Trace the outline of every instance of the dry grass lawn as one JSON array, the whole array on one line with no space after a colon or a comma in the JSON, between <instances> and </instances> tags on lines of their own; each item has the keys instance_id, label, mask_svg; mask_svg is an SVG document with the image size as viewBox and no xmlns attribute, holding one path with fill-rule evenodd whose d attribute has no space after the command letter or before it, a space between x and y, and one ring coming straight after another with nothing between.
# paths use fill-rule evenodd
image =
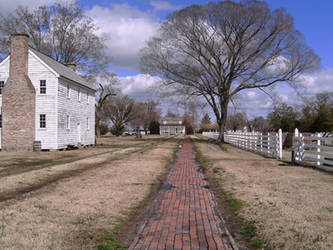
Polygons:
<instances>
[{"instance_id":1,"label":"dry grass lawn","mask_svg":"<svg viewBox=\"0 0 333 250\"><path fill-rule=\"evenodd\" d=\"M265 158L260 156L225 144L226 151L222 151L218 146L202 142L195 143L203 155L212 160L213 165L210 171L218 179L220 184L225 191L232 193L233 197L242 201L244 205L239 214L248 221L254 223L257 227L259 236L264 240L266 248L277 249L333 249L333 175L312 169L289 165L277 160Z\"/></svg>"},{"instance_id":2,"label":"dry grass lawn","mask_svg":"<svg viewBox=\"0 0 333 250\"><path fill-rule=\"evenodd\" d=\"M100 154L108 152L112 152L114 149L118 149L132 147L143 146L150 139L156 137L150 136L147 137L143 140L139 140L132 136L130 137L108 137L98 138L96 146L77 150L50 151L48 152L8 152L0 151L0 177L5 176L9 174L13 174L32 169L41 168L52 165L57 164L65 163Z\"/></svg>"},{"instance_id":3,"label":"dry grass lawn","mask_svg":"<svg viewBox=\"0 0 333 250\"><path fill-rule=\"evenodd\" d=\"M159 176L167 171L167 166L172 157L174 148L178 145L176 140L163 141L160 137L157 141L146 138L142 146L146 151L140 150L127 152L126 157L111 158L99 157L87 159L92 166L100 161L104 162L102 166L88 170L77 175L66 178L14 199L0 203L0 249L95 249L102 235L111 231L119 218L126 216L126 214L149 194L152 185L157 181ZM107 140L117 140L120 145L132 145L128 148L123 148L120 150L134 150L132 146L142 142L142 140L137 143L134 138L116 139L112 138ZM40 172L34 176L30 176L34 171L17 175L17 182L26 175L32 178L43 178L43 174L47 175L47 170L43 168L44 173ZM50 171L63 171L58 168L50 169ZM1 186L4 176L0 180ZM5 188L6 185L0 187Z\"/></svg>"}]
</instances>

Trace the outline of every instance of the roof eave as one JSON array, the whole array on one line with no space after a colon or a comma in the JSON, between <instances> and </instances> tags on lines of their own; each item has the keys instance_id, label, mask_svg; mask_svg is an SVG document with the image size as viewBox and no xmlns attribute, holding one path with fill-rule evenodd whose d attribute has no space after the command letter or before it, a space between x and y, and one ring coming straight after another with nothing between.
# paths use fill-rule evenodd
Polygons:
<instances>
[{"instance_id":1,"label":"roof eave","mask_svg":"<svg viewBox=\"0 0 333 250\"><path fill-rule=\"evenodd\" d=\"M81 86L85 88L89 89L95 92L98 90L92 87L89 87L85 85L80 83L80 82L75 81L64 76L60 75L59 78L62 78L66 80Z\"/></svg>"}]
</instances>

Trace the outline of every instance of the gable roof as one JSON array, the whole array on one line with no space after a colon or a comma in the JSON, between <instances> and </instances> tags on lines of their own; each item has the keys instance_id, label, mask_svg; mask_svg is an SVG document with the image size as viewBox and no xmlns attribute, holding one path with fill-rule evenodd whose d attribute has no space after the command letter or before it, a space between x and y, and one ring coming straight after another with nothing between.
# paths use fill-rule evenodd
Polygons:
<instances>
[{"instance_id":1,"label":"gable roof","mask_svg":"<svg viewBox=\"0 0 333 250\"><path fill-rule=\"evenodd\" d=\"M92 85L87 82L84 78L80 76L74 71L68 67L58 62L52 58L30 47L29 46L29 50L30 50L41 60L48 66L58 74L62 77L66 78L86 87L93 90L96 90Z\"/></svg>"},{"instance_id":2,"label":"gable roof","mask_svg":"<svg viewBox=\"0 0 333 250\"><path fill-rule=\"evenodd\" d=\"M163 121L183 121L183 118L181 117L169 117L167 116L161 119Z\"/></svg>"},{"instance_id":3,"label":"gable roof","mask_svg":"<svg viewBox=\"0 0 333 250\"><path fill-rule=\"evenodd\" d=\"M184 125L183 118L179 117L164 117L163 119L162 117L160 124L161 126L166 125L171 125L180 126Z\"/></svg>"}]
</instances>

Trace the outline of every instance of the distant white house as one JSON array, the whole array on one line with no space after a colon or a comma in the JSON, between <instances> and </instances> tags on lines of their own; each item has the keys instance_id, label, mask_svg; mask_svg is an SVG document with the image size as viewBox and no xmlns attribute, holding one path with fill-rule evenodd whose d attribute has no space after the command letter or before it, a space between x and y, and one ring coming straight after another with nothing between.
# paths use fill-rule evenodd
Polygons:
<instances>
[{"instance_id":1,"label":"distant white house","mask_svg":"<svg viewBox=\"0 0 333 250\"><path fill-rule=\"evenodd\" d=\"M183 120L183 118L179 117L165 117L161 119L160 124L160 134L185 134L185 126Z\"/></svg>"},{"instance_id":2,"label":"distant white house","mask_svg":"<svg viewBox=\"0 0 333 250\"><path fill-rule=\"evenodd\" d=\"M34 145L40 145L42 149L63 149L69 146L86 145L91 145L95 143L95 88L75 72L75 65L70 65L66 66L39 52L29 47L28 46L28 36L24 34L16 34L11 36L11 54L0 63L0 148L3 150L32 150Z\"/></svg>"}]
</instances>

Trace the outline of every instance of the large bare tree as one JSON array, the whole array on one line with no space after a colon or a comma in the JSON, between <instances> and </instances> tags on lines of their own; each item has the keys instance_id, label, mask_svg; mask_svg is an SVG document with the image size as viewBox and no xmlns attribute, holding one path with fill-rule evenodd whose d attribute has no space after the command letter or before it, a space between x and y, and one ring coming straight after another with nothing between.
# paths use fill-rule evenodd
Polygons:
<instances>
[{"instance_id":1,"label":"large bare tree","mask_svg":"<svg viewBox=\"0 0 333 250\"><path fill-rule=\"evenodd\" d=\"M245 0L239 2L225 1L214 3L208 3L204 5L194 5L175 12L169 16L161 26L158 35L150 39L141 53L142 69L145 72L162 76L165 84L177 89L178 93L198 96L202 96L210 106L214 113L221 132L218 140L223 141L223 133L225 129L229 103L236 94L246 89L267 87L280 82L292 82L302 73L312 69L319 65L319 58L305 43L302 34L294 28L292 17L283 9L270 10L267 3L254 0Z\"/></svg>"},{"instance_id":2,"label":"large bare tree","mask_svg":"<svg viewBox=\"0 0 333 250\"><path fill-rule=\"evenodd\" d=\"M9 55L9 36L14 33L27 33L30 37L29 42L32 47L62 63L76 63L83 72L93 74L97 72L107 71L107 67L111 59L105 55L105 45L106 35L99 36L95 33L98 29L91 18L85 15L80 5L77 2L73 4L69 3L56 3L50 6L45 5L31 11L27 7L19 6L14 12L0 16L0 54Z\"/></svg>"},{"instance_id":3,"label":"large bare tree","mask_svg":"<svg viewBox=\"0 0 333 250\"><path fill-rule=\"evenodd\" d=\"M106 118L108 118L112 123L113 124L111 132L117 136L121 135L124 131L125 127L125 125L137 117L134 111L135 101L135 100L127 96L122 96L124 97L117 97L110 99L108 99L103 107L103 110Z\"/></svg>"},{"instance_id":4,"label":"large bare tree","mask_svg":"<svg viewBox=\"0 0 333 250\"><path fill-rule=\"evenodd\" d=\"M134 106L133 111L135 113L135 117L130 123L132 127L133 128L137 131L137 135L138 135L139 129L142 128L146 131L149 129L149 126L151 122L155 121L159 121L161 116L161 111L158 107L159 103L151 100L150 101L144 102L136 102Z\"/></svg>"},{"instance_id":5,"label":"large bare tree","mask_svg":"<svg viewBox=\"0 0 333 250\"><path fill-rule=\"evenodd\" d=\"M119 92L119 88L118 90L117 86L119 84L119 80L116 74L114 73L101 73L99 74L94 75L94 77L88 78L92 81L95 82L98 87L96 86L97 91L96 91L95 114L95 133L96 137L100 137L101 135L101 122L107 120L108 118L105 113L104 111L104 107L109 99L113 96L115 96L120 93Z\"/></svg>"}]
</instances>

